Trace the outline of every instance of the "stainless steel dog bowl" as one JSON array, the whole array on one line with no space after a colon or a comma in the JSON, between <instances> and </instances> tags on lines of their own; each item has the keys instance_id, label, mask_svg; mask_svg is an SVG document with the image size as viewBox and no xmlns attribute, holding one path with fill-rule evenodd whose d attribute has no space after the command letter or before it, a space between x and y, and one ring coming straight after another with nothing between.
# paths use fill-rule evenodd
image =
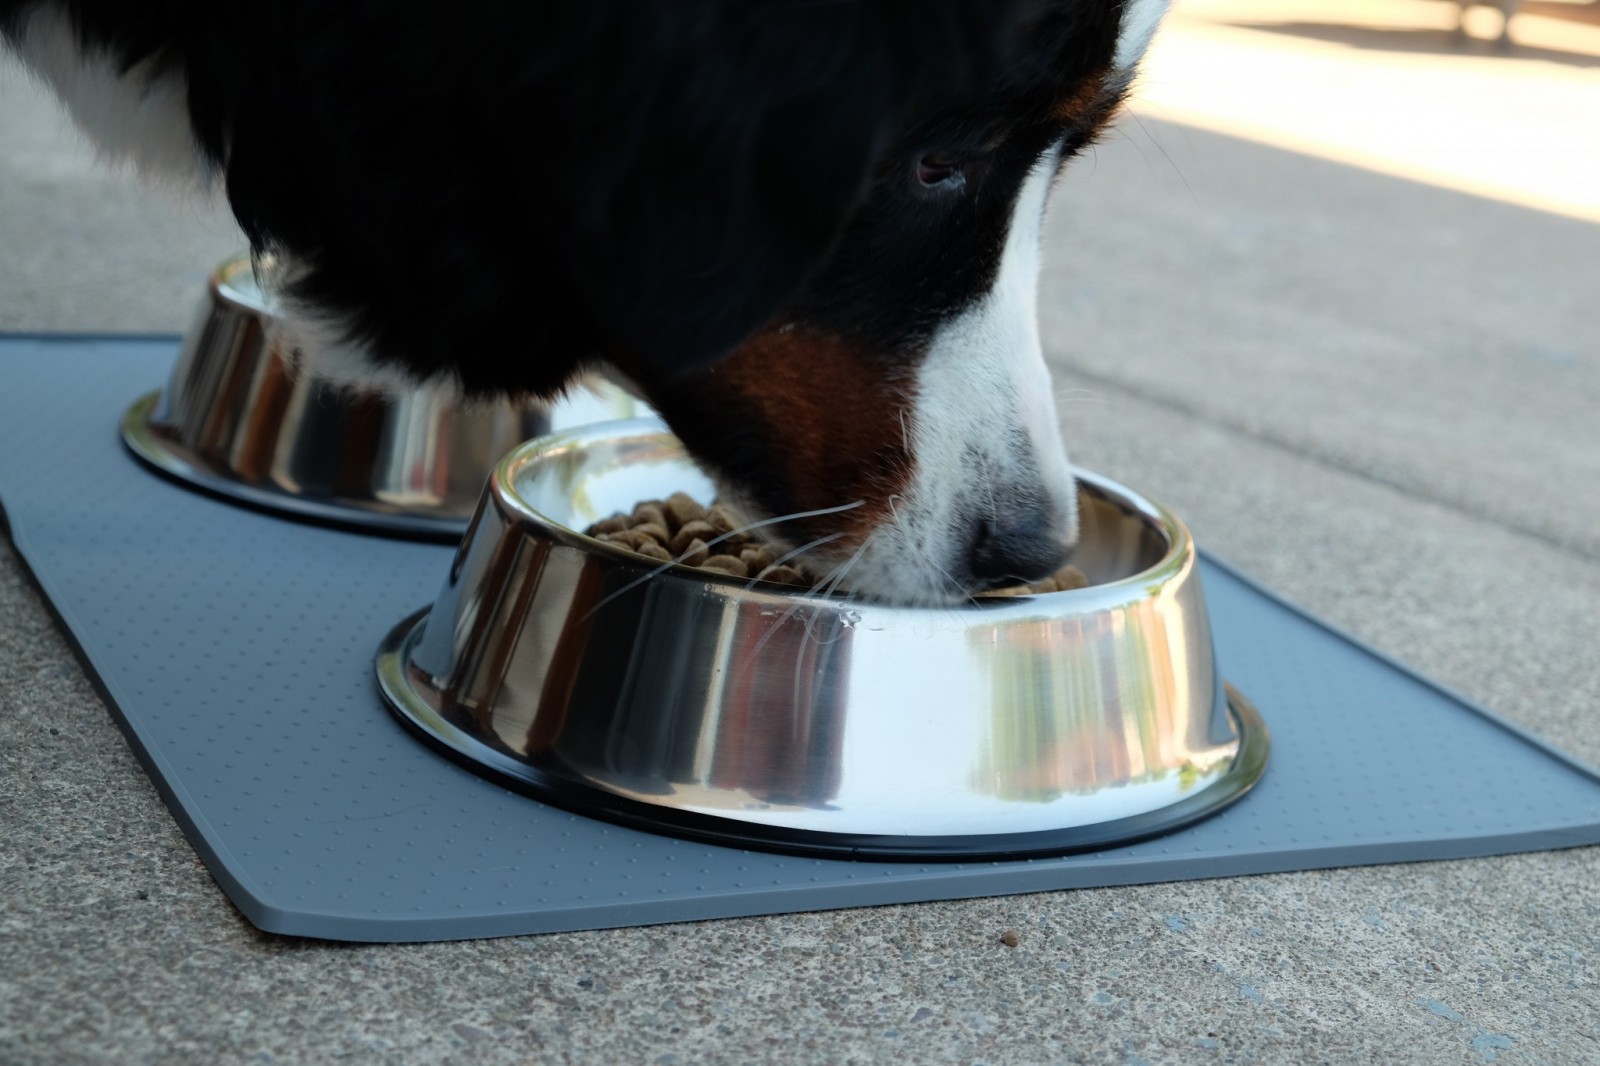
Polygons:
<instances>
[{"instance_id":1,"label":"stainless steel dog bowl","mask_svg":"<svg viewBox=\"0 0 1600 1066\"><path fill-rule=\"evenodd\" d=\"M557 404L512 401L463 403L436 388L354 390L301 370L291 347L278 337L271 312L257 287L248 257L226 261L212 276L195 325L188 334L167 388L141 397L124 415L121 434L132 452L156 470L186 484L246 504L294 516L401 535L454 540L463 534L491 467L516 444L562 427L634 415L646 409L613 385L602 383L576 389Z\"/></svg>"},{"instance_id":2,"label":"stainless steel dog bowl","mask_svg":"<svg viewBox=\"0 0 1600 1066\"><path fill-rule=\"evenodd\" d=\"M1092 588L945 608L903 608L804 593L673 566L655 573L650 562L574 531L637 502L681 490L708 501L712 487L659 424L639 421L588 427L524 444L496 466L470 531L433 606L395 627L376 658L379 687L404 724L470 767L549 802L613 821L713 842L818 855L914 859L977 859L1061 853L1145 838L1194 822L1240 797L1265 770L1268 735L1254 709L1218 678L1192 541L1180 520L1132 491L1093 474L1080 474L1084 537L1074 557Z\"/></svg>"}]
</instances>

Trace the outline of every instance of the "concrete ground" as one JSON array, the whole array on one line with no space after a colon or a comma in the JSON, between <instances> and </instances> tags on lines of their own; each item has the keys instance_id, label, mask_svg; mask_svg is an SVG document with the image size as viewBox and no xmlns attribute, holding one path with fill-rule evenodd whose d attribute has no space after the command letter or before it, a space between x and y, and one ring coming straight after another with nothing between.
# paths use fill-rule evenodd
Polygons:
<instances>
[{"instance_id":1,"label":"concrete ground","mask_svg":"<svg viewBox=\"0 0 1600 1066\"><path fill-rule=\"evenodd\" d=\"M1454 5L1423 0L1194 0L1180 5L1152 58L1147 103L1068 177L1057 199L1041 303L1069 441L1079 461L1139 486L1187 517L1200 542L1298 603L1588 761L1600 764L1600 183L1570 180L1600 169L1600 29L1560 18L1560 3L1529 4L1510 55L1448 37ZM722 1062L1600 1062L1600 849L437 945L348 946L264 936L234 913L182 837L10 554L0 545L0 1054L5 1063L425 1061ZM11 66L0 70L0 329L182 329L207 267L239 244L225 216L198 203L168 203L99 168Z\"/></svg>"}]
</instances>

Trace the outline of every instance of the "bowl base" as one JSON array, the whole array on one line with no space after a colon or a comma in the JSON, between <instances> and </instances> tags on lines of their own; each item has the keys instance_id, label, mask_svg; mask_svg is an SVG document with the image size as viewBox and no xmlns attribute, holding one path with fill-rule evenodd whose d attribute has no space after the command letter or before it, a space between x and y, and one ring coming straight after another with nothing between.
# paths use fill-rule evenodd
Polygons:
<instances>
[{"instance_id":1,"label":"bowl base","mask_svg":"<svg viewBox=\"0 0 1600 1066\"><path fill-rule=\"evenodd\" d=\"M401 621L384 639L374 663L377 683L386 704L401 724L432 748L466 768L516 792L578 814L636 829L717 845L819 858L903 861L998 861L1057 856L1125 845L1174 832L1216 814L1244 796L1263 777L1271 743L1265 723L1251 702L1229 684L1223 685L1227 716L1238 742L1232 762L1195 791L1172 804L1137 815L1049 830L968 835L883 835L803 830L711 815L632 798L543 771L470 733L439 712L419 687L408 664L412 647L430 614L426 608Z\"/></svg>"},{"instance_id":2,"label":"bowl base","mask_svg":"<svg viewBox=\"0 0 1600 1066\"><path fill-rule=\"evenodd\" d=\"M357 532L450 543L459 541L467 526L467 516L423 513L390 506L372 500L310 497L279 489L269 482L251 484L212 467L175 439L155 417L163 394L160 389L138 398L126 411L120 425L121 438L128 450L151 470L189 488L260 511Z\"/></svg>"}]
</instances>

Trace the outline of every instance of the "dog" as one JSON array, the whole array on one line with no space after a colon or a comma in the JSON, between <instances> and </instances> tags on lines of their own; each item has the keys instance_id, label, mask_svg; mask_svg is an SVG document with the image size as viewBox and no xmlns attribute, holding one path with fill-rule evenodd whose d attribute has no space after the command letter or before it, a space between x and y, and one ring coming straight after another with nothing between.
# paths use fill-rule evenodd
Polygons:
<instances>
[{"instance_id":1,"label":"dog","mask_svg":"<svg viewBox=\"0 0 1600 1066\"><path fill-rule=\"evenodd\" d=\"M1040 227L1057 171L1104 130L1124 98L1168 0L666 0L613 3L565 0L479 5L420 0L203 2L199 0L0 0L0 33L104 152L156 178L222 189L287 315L322 340L305 346L351 374L451 382L465 393L556 393L579 372L603 366L646 396L730 500L852 593L899 604L934 605L1053 573L1076 538L1076 492L1042 355L1035 314Z\"/></svg>"}]
</instances>

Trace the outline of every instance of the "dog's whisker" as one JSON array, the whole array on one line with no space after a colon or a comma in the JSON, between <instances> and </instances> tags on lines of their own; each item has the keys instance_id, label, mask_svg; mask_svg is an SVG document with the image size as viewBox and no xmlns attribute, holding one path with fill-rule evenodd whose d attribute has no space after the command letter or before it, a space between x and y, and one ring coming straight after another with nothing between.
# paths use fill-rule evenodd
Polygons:
<instances>
[{"instance_id":1,"label":"dog's whisker","mask_svg":"<svg viewBox=\"0 0 1600 1066\"><path fill-rule=\"evenodd\" d=\"M876 534L875 530L868 535L854 553L842 564L834 569L825 594L832 595L853 566L864 554ZM824 641L817 639L815 626L822 612L817 610L805 623L805 637L817 647L826 647L836 643L843 635L842 629L835 632L830 640ZM792 684L797 691L802 682L802 666L806 644L797 641L795 653Z\"/></svg>"},{"instance_id":2,"label":"dog's whisker","mask_svg":"<svg viewBox=\"0 0 1600 1066\"><path fill-rule=\"evenodd\" d=\"M859 508L866 503L866 499L859 499L850 503L824 508L787 514L755 521L734 529L706 543L707 548L730 538L742 535L756 529L762 528L785 522L839 513Z\"/></svg>"},{"instance_id":3,"label":"dog's whisker","mask_svg":"<svg viewBox=\"0 0 1600 1066\"><path fill-rule=\"evenodd\" d=\"M936 571L946 580L949 588L953 589L969 604L976 605L978 601L976 597L965 589L950 573L947 569L930 556L923 559L930 567Z\"/></svg>"},{"instance_id":4,"label":"dog's whisker","mask_svg":"<svg viewBox=\"0 0 1600 1066\"><path fill-rule=\"evenodd\" d=\"M901 523L901 518L896 504L902 497L900 493L891 493L886 497L886 501L891 517L891 521L895 527L899 528Z\"/></svg>"},{"instance_id":5,"label":"dog's whisker","mask_svg":"<svg viewBox=\"0 0 1600 1066\"><path fill-rule=\"evenodd\" d=\"M858 560L863 556L876 533L866 536L859 547L845 562L834 568L831 577L826 581L827 587L822 595L833 595ZM806 625L806 637L816 640L814 626L820 614L819 612L808 619ZM833 640L838 639L837 634Z\"/></svg>"},{"instance_id":6,"label":"dog's whisker","mask_svg":"<svg viewBox=\"0 0 1600 1066\"><path fill-rule=\"evenodd\" d=\"M858 548L845 562L834 568L831 578L828 582L828 586L822 594L832 595L857 561L861 558L876 535L875 531L866 537Z\"/></svg>"},{"instance_id":7,"label":"dog's whisker","mask_svg":"<svg viewBox=\"0 0 1600 1066\"><path fill-rule=\"evenodd\" d=\"M747 669L768 643L801 609L810 607L815 613L806 623L808 637L813 633L812 627L823 609L802 600L790 606L772 623L750 651L743 668ZM865 551L876 535L875 531L867 536L851 557L832 569L808 588L806 594L830 595L832 590Z\"/></svg>"},{"instance_id":8,"label":"dog's whisker","mask_svg":"<svg viewBox=\"0 0 1600 1066\"><path fill-rule=\"evenodd\" d=\"M832 567L808 588L808 594L828 596L833 590L837 578L845 568L850 559L855 558L857 553L853 553L848 559Z\"/></svg>"},{"instance_id":9,"label":"dog's whisker","mask_svg":"<svg viewBox=\"0 0 1600 1066\"><path fill-rule=\"evenodd\" d=\"M779 556L770 564L768 568L779 566L784 564L815 548L843 537L845 534L841 531L821 537ZM750 579L745 588L750 590L759 579L759 575Z\"/></svg>"},{"instance_id":10,"label":"dog's whisker","mask_svg":"<svg viewBox=\"0 0 1600 1066\"><path fill-rule=\"evenodd\" d=\"M1179 177L1194 204L1198 207L1201 202L1187 178L1182 169L1167 151L1162 143L1144 122L1142 117L1134 108L1130 107L1124 111L1140 128L1144 135L1162 156L1175 174Z\"/></svg>"},{"instance_id":11,"label":"dog's whisker","mask_svg":"<svg viewBox=\"0 0 1600 1066\"><path fill-rule=\"evenodd\" d=\"M814 517L851 510L864 504L865 500L858 500L848 504L802 512L797 512L752 522L720 535L705 543L704 547L709 548L755 529L786 521ZM601 609L619 597L657 576L686 559L692 552L686 551L665 563L661 564L604 597L590 608L578 621L585 622Z\"/></svg>"},{"instance_id":12,"label":"dog's whisker","mask_svg":"<svg viewBox=\"0 0 1600 1066\"><path fill-rule=\"evenodd\" d=\"M923 550L919 553L928 566L939 573L944 579L948 588L953 589L962 596L970 603L976 603L975 597L965 591L960 584L953 577L946 568L937 563L930 552ZM900 523L900 516L895 502L901 497L898 493L889 495L887 502L893 523L898 527Z\"/></svg>"}]
</instances>

